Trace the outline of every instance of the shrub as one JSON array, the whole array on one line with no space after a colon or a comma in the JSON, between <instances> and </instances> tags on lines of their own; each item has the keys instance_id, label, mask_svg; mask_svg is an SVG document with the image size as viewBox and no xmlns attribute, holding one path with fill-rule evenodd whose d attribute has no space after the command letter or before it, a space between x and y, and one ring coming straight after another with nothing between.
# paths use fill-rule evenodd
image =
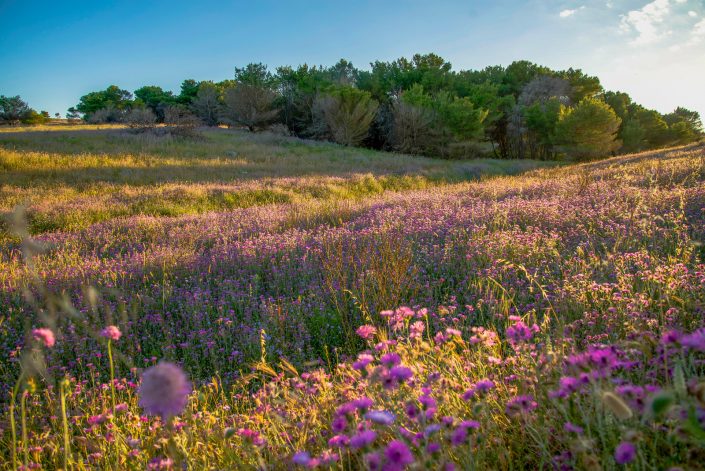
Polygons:
<instances>
[{"instance_id":1,"label":"shrub","mask_svg":"<svg viewBox=\"0 0 705 471\"><path fill-rule=\"evenodd\" d=\"M353 146L358 145L367 137L370 126L375 117L378 107L378 103L372 99L369 93L350 87L342 87L328 93L317 96L314 102L314 127L318 129L319 134L323 129L333 141L344 145Z\"/></svg>"},{"instance_id":2,"label":"shrub","mask_svg":"<svg viewBox=\"0 0 705 471\"><path fill-rule=\"evenodd\" d=\"M87 116L86 121L91 124L116 123L122 122L125 116L125 112L112 106L109 106L105 108L99 109Z\"/></svg>"},{"instance_id":3,"label":"shrub","mask_svg":"<svg viewBox=\"0 0 705 471\"><path fill-rule=\"evenodd\" d=\"M558 143L563 145L563 149L569 156L577 158L591 158L606 155L617 150L621 147L621 143L617 138L617 134L621 121L616 115L613 109L603 101L590 98L581 101L576 107L566 109L563 113L557 126L556 134Z\"/></svg>"},{"instance_id":4,"label":"shrub","mask_svg":"<svg viewBox=\"0 0 705 471\"><path fill-rule=\"evenodd\" d=\"M435 119L434 113L429 109L407 103L402 100L396 100L392 106L392 126L390 138L393 149L404 153L415 154L421 154L429 152L438 144L438 135L433 126Z\"/></svg>"},{"instance_id":5,"label":"shrub","mask_svg":"<svg viewBox=\"0 0 705 471\"><path fill-rule=\"evenodd\" d=\"M235 86L227 89L224 98L223 120L230 125L238 125L245 126L251 131L256 131L264 128L275 120L279 113L279 109L274 107L275 100L277 99L277 94L270 89L262 86L252 85L244 83L240 83Z\"/></svg>"},{"instance_id":6,"label":"shrub","mask_svg":"<svg viewBox=\"0 0 705 471\"><path fill-rule=\"evenodd\" d=\"M131 128L141 130L145 130L154 127L157 117L150 108L134 108L125 113L121 121L126 124Z\"/></svg>"}]
</instances>

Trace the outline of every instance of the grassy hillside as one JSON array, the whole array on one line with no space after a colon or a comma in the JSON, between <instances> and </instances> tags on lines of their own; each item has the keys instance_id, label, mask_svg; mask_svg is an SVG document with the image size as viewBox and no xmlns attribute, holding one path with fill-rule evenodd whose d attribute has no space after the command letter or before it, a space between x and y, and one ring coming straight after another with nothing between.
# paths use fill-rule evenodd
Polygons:
<instances>
[{"instance_id":1,"label":"grassy hillside","mask_svg":"<svg viewBox=\"0 0 705 471\"><path fill-rule=\"evenodd\" d=\"M29 196L34 238L6 243L0 253L0 351L0 386L8 419L0 427L0 466L41 464L45 468L190 469L511 469L638 469L699 468L705 445L705 148L694 146L478 179L481 174L519 172L514 162L446 162L218 130L198 142L163 141L104 129L0 134L4 204ZM231 194L240 199L243 188L289 195L285 200L254 199L245 204L195 204L189 195ZM163 360L178 364L194 386L190 395L172 370L155 389L145 388L144 371ZM50 233L36 221L73 213ZM175 208L174 212L141 210L143 201Z\"/></svg>"},{"instance_id":2,"label":"grassy hillside","mask_svg":"<svg viewBox=\"0 0 705 471\"><path fill-rule=\"evenodd\" d=\"M491 159L454 162L373 151L368 149L342 147L332 144L264 134L253 134L216 128L204 131L202 139L183 139L149 133L135 134L116 126L46 126L30 128L0 128L0 211L8 211L18 204L27 204L30 209L31 232L36 234L56 230L74 230L117 217L137 215L174 216L249 207L275 203L297 203L315 200L327 201L362 198L390 191L420 189L451 182L469 181L488 175L514 174L551 164L537 161L504 161Z\"/></svg>"}]
</instances>

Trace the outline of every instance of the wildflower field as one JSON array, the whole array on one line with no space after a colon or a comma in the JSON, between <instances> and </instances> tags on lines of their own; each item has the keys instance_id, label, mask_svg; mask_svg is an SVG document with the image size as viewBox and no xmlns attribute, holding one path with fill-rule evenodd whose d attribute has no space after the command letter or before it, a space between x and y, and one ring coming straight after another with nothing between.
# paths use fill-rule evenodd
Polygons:
<instances>
[{"instance_id":1,"label":"wildflower field","mask_svg":"<svg viewBox=\"0 0 705 471\"><path fill-rule=\"evenodd\" d=\"M443 161L225 130L210 130L197 140L129 133L117 127L0 131L0 209L9 214L0 230L0 469L387 469L702 469L705 458L705 150L702 144L575 164L499 160Z\"/></svg>"}]
</instances>

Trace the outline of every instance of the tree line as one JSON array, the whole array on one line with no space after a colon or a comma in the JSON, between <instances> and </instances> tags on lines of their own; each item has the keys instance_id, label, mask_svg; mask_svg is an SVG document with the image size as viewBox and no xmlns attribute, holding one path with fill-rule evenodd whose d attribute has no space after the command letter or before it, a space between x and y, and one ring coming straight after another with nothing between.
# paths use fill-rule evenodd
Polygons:
<instances>
[{"instance_id":1,"label":"tree line","mask_svg":"<svg viewBox=\"0 0 705 471\"><path fill-rule=\"evenodd\" d=\"M34 125L48 122L52 119L47 111L42 111L38 112L30 107L20 96L8 97L0 94L0 124L7 124L12 125L21 124ZM54 117L58 118L60 114L56 113Z\"/></svg>"},{"instance_id":2,"label":"tree line","mask_svg":"<svg viewBox=\"0 0 705 471\"><path fill-rule=\"evenodd\" d=\"M283 66L272 72L263 64L255 63L235 69L234 78L220 82L184 80L178 94L153 85L141 87L132 93L114 86L84 95L76 106L69 109L68 117L81 117L90 122L154 122L175 123L180 120L196 119L208 126L224 125L244 127L252 131L271 130L310 139L328 140L347 145L450 158L463 158L491 154L499 158L558 159L567 156L571 158L589 158L621 152L632 152L692 142L702 138L703 128L699 113L680 107L667 115L648 109L633 101L627 93L606 91L597 78L577 69L555 70L527 61L517 61L507 66L491 66L481 70L454 70L449 62L435 54L416 54L411 59L403 58L389 62L376 61L366 70L360 70L344 59L331 67L302 65L297 67Z\"/></svg>"}]
</instances>

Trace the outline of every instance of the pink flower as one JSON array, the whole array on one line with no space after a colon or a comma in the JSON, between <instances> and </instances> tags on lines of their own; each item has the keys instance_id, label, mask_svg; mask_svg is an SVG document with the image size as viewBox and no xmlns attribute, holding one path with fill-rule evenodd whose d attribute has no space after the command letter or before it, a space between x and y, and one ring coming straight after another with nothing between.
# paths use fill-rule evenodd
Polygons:
<instances>
[{"instance_id":1,"label":"pink flower","mask_svg":"<svg viewBox=\"0 0 705 471\"><path fill-rule=\"evenodd\" d=\"M191 390L191 385L182 369L173 363L161 362L156 365L147 369L142 376L142 382L138 390L139 404L149 414L161 416L165 420L181 413L186 406Z\"/></svg>"},{"instance_id":2,"label":"pink flower","mask_svg":"<svg viewBox=\"0 0 705 471\"><path fill-rule=\"evenodd\" d=\"M376 334L377 330L374 326L368 325L361 325L356 331L357 334L362 338L366 340L370 339Z\"/></svg>"},{"instance_id":3,"label":"pink flower","mask_svg":"<svg viewBox=\"0 0 705 471\"><path fill-rule=\"evenodd\" d=\"M50 348L55 345L55 338L54 334L50 329L44 328L38 328L32 330L32 335L34 339L43 343L45 347Z\"/></svg>"},{"instance_id":4,"label":"pink flower","mask_svg":"<svg viewBox=\"0 0 705 471\"><path fill-rule=\"evenodd\" d=\"M113 325L111 325L104 328L101 332L101 336L110 339L108 340L118 341L122 334L118 327Z\"/></svg>"}]
</instances>

